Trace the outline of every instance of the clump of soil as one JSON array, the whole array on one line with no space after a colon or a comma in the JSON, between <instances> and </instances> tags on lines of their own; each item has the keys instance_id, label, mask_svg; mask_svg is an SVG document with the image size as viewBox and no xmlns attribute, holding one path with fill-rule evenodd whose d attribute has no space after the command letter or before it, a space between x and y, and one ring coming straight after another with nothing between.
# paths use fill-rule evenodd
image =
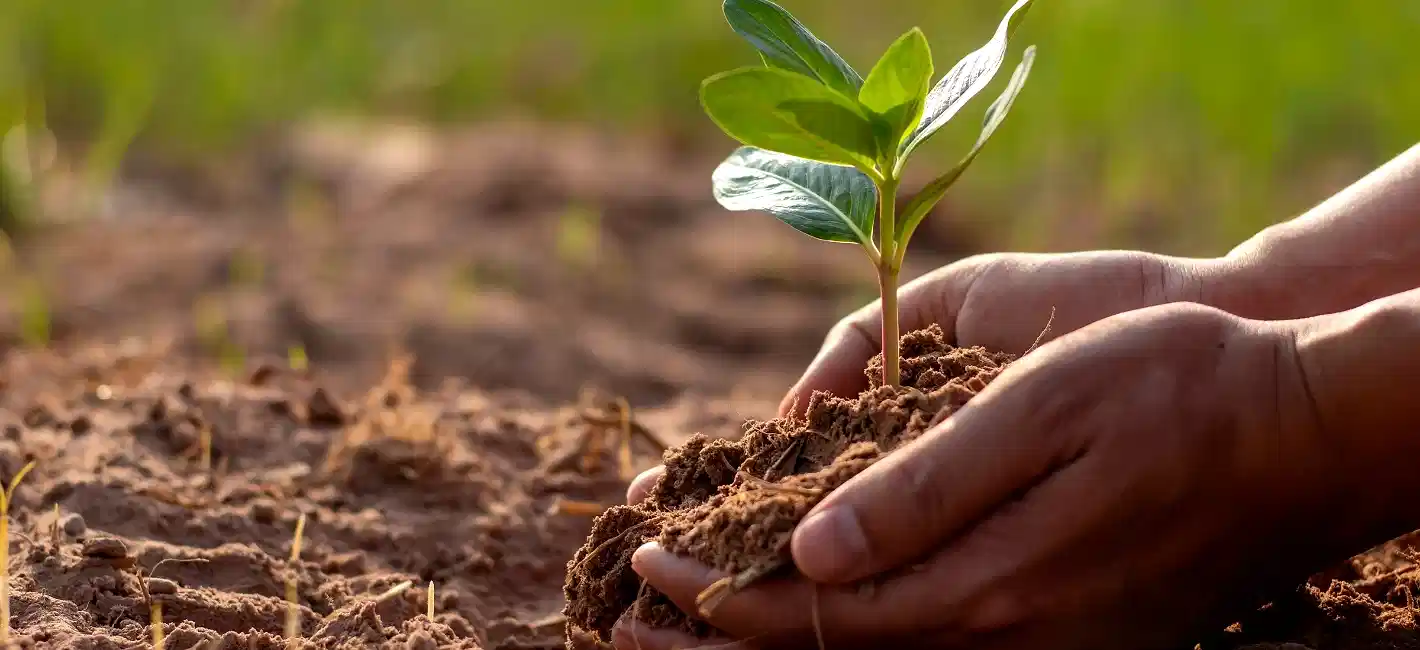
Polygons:
<instances>
[{"instance_id":1,"label":"clump of soil","mask_svg":"<svg viewBox=\"0 0 1420 650\"><path fill-rule=\"evenodd\" d=\"M627 611L651 627L677 628L702 637L714 632L704 622L681 611L669 599L641 581L630 566L630 557L641 544L654 540L672 552L687 556L732 576L703 593L701 607L713 609L718 599L776 572L793 570L788 547L794 527L831 491L964 406L1015 360L1012 356L976 348L954 348L945 341L937 326L902 337L902 388L881 386L881 358L874 359L866 370L871 387L853 399L816 394L804 416L748 422L740 439L712 439L698 434L665 455L666 473L642 503L613 507L595 519L590 536L569 563L565 588L568 648L582 647L588 635L605 644L614 625ZM1241 612L1237 623L1198 644L1197 650L1420 650L1420 556L1420 530L1361 554L1312 578L1308 583L1254 612Z\"/></svg>"},{"instance_id":2,"label":"clump of soil","mask_svg":"<svg viewBox=\"0 0 1420 650\"><path fill-rule=\"evenodd\" d=\"M734 441L696 436L666 455L666 473L642 503L615 507L596 519L591 536L569 563L566 590L569 634L587 631L607 642L612 626L630 608L640 620L657 627L677 627L700 635L708 631L703 624L690 618L650 587L644 587L630 566L630 556L641 544L654 539L672 552L688 556L736 577L718 588L720 595L790 566L788 546L794 527L823 497L895 449L918 436L966 404L1013 361L1013 356L977 348L954 348L936 325L902 337L902 386L897 388L881 385L881 359L869 363L870 388L854 398L815 394L804 416L749 422L742 437Z\"/></svg>"}]
</instances>

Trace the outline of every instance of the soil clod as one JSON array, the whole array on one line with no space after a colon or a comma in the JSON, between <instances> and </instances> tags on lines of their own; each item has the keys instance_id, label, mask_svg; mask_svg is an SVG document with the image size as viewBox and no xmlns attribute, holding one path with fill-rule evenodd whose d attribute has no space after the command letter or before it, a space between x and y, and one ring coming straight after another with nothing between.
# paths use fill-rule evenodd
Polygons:
<instances>
[{"instance_id":1,"label":"soil clod","mask_svg":"<svg viewBox=\"0 0 1420 650\"><path fill-rule=\"evenodd\" d=\"M569 566L566 612L572 624L609 642L611 626L631 607L642 621L655 626L676 626L693 633L705 633L704 625L676 609L655 589L642 589L630 565L630 554L646 540L655 539L669 551L690 557L730 575L702 593L698 601L702 616L731 594L792 565L787 550L794 527L822 498L899 446L921 434L944 414L960 408L1014 359L978 348L962 349L950 347L936 326L903 337L902 388L887 388L876 382L856 399L815 394L804 418L787 417L748 423L740 440L730 441L697 436L665 455L666 472L643 503L611 509L596 520L591 537ZM877 359L867 370L871 378L881 368Z\"/></svg>"}]
</instances>

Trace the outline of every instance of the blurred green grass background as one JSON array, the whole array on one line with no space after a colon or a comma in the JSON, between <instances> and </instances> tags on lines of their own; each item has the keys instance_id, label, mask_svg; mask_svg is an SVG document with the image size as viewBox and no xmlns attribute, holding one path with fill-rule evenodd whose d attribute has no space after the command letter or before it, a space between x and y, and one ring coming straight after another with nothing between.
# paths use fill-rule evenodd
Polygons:
<instances>
[{"instance_id":1,"label":"blurred green grass background","mask_svg":"<svg viewBox=\"0 0 1420 650\"><path fill-rule=\"evenodd\" d=\"M323 110L461 123L511 115L591 123L600 128L652 129L728 152L732 146L699 111L696 94L702 77L756 60L725 24L716 0L9 0L0 4L0 129L41 113L60 136L88 143L86 157L95 169L110 169L135 147L180 156L219 156L264 129ZM1139 245L1175 253L1220 253L1259 227L1301 211L1415 141L1420 131L1420 78L1413 65L1420 6L1415 0L1152 0L1039 0L1013 43L1011 66L1025 44L1036 43L1040 54L1031 81L996 140L950 197L948 205L993 235L992 245L1020 249ZM922 26L933 45L939 74L987 38L1010 2L1003 0L783 0L784 4L864 72L892 39L913 26ZM989 98L981 97L912 166L921 173L953 160L970 141ZM1009 68L986 93L999 92Z\"/></svg>"}]
</instances>

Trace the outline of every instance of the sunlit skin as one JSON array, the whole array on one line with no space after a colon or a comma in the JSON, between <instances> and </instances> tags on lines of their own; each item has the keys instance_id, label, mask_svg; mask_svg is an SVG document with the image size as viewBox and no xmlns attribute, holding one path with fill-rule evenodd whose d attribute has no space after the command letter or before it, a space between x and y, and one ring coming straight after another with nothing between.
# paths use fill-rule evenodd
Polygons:
<instances>
[{"instance_id":1,"label":"sunlit skin","mask_svg":"<svg viewBox=\"0 0 1420 650\"><path fill-rule=\"evenodd\" d=\"M655 649L723 644L733 647L817 647L810 614L816 600L831 647L1032 648L1166 648L1218 628L1266 594L1295 584L1316 570L1420 525L1413 498L1420 481L1409 462L1420 449L1420 407L1403 378L1420 376L1420 175L1419 144L1312 210L1258 234L1220 259L1188 259L1118 251L1055 255L993 255L966 259L906 285L900 295L904 330L939 323L957 343L1021 352L1033 343L1054 308L1049 342L1014 365L958 414L825 498L796 531L790 548L800 574L755 585L723 601L709 621L726 636L703 641L623 622L614 633L617 647ZM861 369L878 348L879 312L870 304L834 327L819 354L784 400L784 412L818 389L848 396L865 387ZM696 595L720 575L711 569L668 554L652 543L633 556L635 571L690 612ZM654 468L633 482L627 498L639 501L662 471ZM869 596L851 586L869 576L881 579ZM1305 549L1284 540L1308 538Z\"/></svg>"}]
</instances>

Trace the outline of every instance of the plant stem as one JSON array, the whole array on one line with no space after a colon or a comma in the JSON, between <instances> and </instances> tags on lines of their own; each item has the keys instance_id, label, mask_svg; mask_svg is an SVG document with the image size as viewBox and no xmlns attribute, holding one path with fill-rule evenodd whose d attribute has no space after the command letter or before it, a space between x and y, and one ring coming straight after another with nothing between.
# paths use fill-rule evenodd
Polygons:
<instances>
[{"instance_id":1,"label":"plant stem","mask_svg":"<svg viewBox=\"0 0 1420 650\"><path fill-rule=\"evenodd\" d=\"M898 276L900 267L897 262L896 243L895 203L898 181L894 178L879 185L879 236L881 256L878 268L881 301L882 325L883 384L895 387L900 383L898 290Z\"/></svg>"},{"instance_id":2,"label":"plant stem","mask_svg":"<svg viewBox=\"0 0 1420 650\"><path fill-rule=\"evenodd\" d=\"M8 643L10 636L10 597L8 569L9 557L8 549L9 545L8 502L0 515L0 643Z\"/></svg>"}]
</instances>

